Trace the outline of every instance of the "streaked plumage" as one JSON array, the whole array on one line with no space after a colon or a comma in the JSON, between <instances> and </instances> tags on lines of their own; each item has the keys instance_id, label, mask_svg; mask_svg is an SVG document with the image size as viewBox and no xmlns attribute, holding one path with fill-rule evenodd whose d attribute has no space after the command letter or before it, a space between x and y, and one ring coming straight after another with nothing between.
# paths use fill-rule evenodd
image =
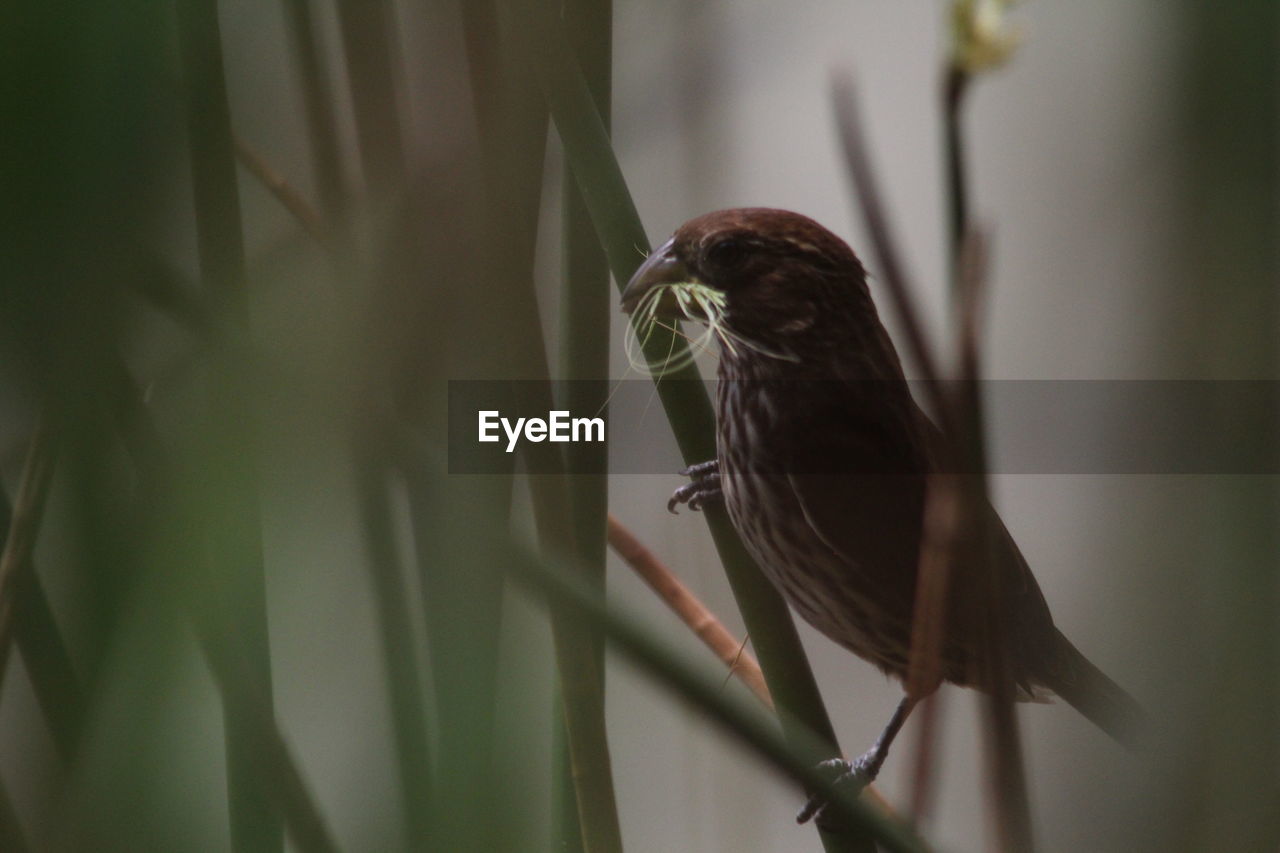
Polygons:
<instances>
[{"instance_id":1,"label":"streaked plumage","mask_svg":"<svg viewBox=\"0 0 1280 853\"><path fill-rule=\"evenodd\" d=\"M642 267L623 298L628 309L655 286L697 282L725 292L722 325L749 346L722 346L717 397L719 483L730 516L748 549L795 610L829 638L900 679L905 676L911 632L926 478L937 464L940 433L912 399L896 352L873 304L862 265L846 243L812 220L787 211L755 208L719 211L689 221ZM1115 737L1131 744L1140 712L1131 698L1083 657L1055 627L1040 589L1012 538L990 509L997 541L996 558L1008 616L1005 653L1016 684L1026 694L1056 692ZM991 619L990 603L973 594L976 566L961 564L953 570L942 661L945 680L981 688L982 621Z\"/></svg>"}]
</instances>

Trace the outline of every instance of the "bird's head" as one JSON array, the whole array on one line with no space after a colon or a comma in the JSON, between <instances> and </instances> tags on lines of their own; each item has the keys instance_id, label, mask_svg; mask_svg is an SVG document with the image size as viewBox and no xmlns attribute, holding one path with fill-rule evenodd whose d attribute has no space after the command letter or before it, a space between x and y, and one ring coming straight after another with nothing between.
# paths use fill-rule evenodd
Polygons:
<instances>
[{"instance_id":1,"label":"bird's head","mask_svg":"<svg viewBox=\"0 0 1280 853\"><path fill-rule=\"evenodd\" d=\"M859 314L869 310L875 319L862 264L844 241L814 221L794 212L764 208L718 210L686 222L640 266L622 293L623 312L635 315L641 330L664 319L688 319L704 323L728 353L743 348L764 354L794 359L804 351L812 333L836 323L856 326Z\"/></svg>"}]
</instances>

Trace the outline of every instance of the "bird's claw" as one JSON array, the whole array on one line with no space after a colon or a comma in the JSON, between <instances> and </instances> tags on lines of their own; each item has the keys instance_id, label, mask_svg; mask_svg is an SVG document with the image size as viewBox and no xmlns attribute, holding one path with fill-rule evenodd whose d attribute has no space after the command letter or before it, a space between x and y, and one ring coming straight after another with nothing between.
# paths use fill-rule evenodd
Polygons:
<instances>
[{"instance_id":1,"label":"bird's claw","mask_svg":"<svg viewBox=\"0 0 1280 853\"><path fill-rule=\"evenodd\" d=\"M839 758L826 760L817 765L818 772L829 779L832 787L849 790L855 797L875 779L874 757L869 753L851 762ZM814 818L822 825L829 800L821 794L815 794L806 803L796 816L797 823L802 824Z\"/></svg>"},{"instance_id":2,"label":"bird's claw","mask_svg":"<svg viewBox=\"0 0 1280 853\"><path fill-rule=\"evenodd\" d=\"M711 474L718 474L718 460L713 459L705 462L693 464L682 469L676 473L684 476L688 476L696 479Z\"/></svg>"},{"instance_id":3,"label":"bird's claw","mask_svg":"<svg viewBox=\"0 0 1280 853\"><path fill-rule=\"evenodd\" d=\"M682 475L691 477L691 481L675 490L667 504L668 511L676 515L678 505L686 503L691 510L699 511L708 504L722 499L722 494L717 459L687 467L678 472Z\"/></svg>"}]
</instances>

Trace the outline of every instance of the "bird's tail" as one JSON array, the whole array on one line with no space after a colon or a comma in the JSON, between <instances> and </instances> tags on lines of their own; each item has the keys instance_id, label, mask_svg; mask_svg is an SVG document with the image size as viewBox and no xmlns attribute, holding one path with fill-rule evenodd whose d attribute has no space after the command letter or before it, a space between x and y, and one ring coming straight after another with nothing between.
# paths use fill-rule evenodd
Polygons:
<instances>
[{"instance_id":1,"label":"bird's tail","mask_svg":"<svg viewBox=\"0 0 1280 853\"><path fill-rule=\"evenodd\" d=\"M1060 663L1054 675L1045 685L1118 742L1135 752L1141 749L1149 726L1147 716L1139 704L1122 688L1087 659L1065 636L1058 632Z\"/></svg>"}]
</instances>

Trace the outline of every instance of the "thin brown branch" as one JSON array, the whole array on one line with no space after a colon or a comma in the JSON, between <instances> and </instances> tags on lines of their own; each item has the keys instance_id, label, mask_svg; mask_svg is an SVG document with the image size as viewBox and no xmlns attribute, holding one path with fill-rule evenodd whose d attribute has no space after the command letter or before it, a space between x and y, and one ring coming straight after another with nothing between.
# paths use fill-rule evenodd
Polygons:
<instances>
[{"instance_id":1,"label":"thin brown branch","mask_svg":"<svg viewBox=\"0 0 1280 853\"><path fill-rule=\"evenodd\" d=\"M934 475L927 484L923 535L917 573L917 586L906 686L907 694L923 703L912 790L912 814L920 815L927 806L937 714L935 691L942 678L941 659L951 572L957 546L960 505L959 484L954 476ZM922 324L913 286L909 283L891 232L870 159L859 116L853 80L846 74L834 80L834 98L839 131L852 183L895 310L905 330L909 350L924 376L928 399L943 430L945 440L941 451L954 458L955 415L954 402L945 392L940 371ZM954 466L941 459L945 470Z\"/></svg>"},{"instance_id":2,"label":"thin brown branch","mask_svg":"<svg viewBox=\"0 0 1280 853\"><path fill-rule=\"evenodd\" d=\"M277 171L254 149L237 135L232 138L237 161L251 174L303 225L307 232L323 246L329 247L330 237L324 220L307 200L282 174Z\"/></svg>"},{"instance_id":3,"label":"thin brown branch","mask_svg":"<svg viewBox=\"0 0 1280 853\"><path fill-rule=\"evenodd\" d=\"M924 513L924 532L919 560L918 577L906 691L916 698L928 697L921 710L912 781L911 814L919 821L929 812L932 790L932 762L936 738L936 689L942 678L941 661L951 577L959 547L961 519L964 511L964 485L958 475L935 474L928 481ZM979 304L986 272L986 242L980 235L971 232L960 243L957 264L957 294L958 300L960 387L966 398L952 402L963 411L971 411L978 403L976 393L978 372ZM959 460L951 459L943 463L951 467Z\"/></svg>"},{"instance_id":4,"label":"thin brown branch","mask_svg":"<svg viewBox=\"0 0 1280 853\"><path fill-rule=\"evenodd\" d=\"M950 579L960 548L962 518L983 518L975 508L985 503L985 490L969 495L959 474L936 474L929 478L926 494L921 548L906 689L909 695L920 698L930 697L922 709L912 782L911 813L918 820L926 815L931 801L932 763L936 738L936 690L942 679L941 662L950 593ZM979 402L976 397L978 370L978 304L984 280L986 259L985 242L975 233L962 239L957 266L959 311L958 357L963 398L950 402L961 411L972 411ZM952 457L942 463L951 468L960 461ZM955 444L949 444L945 452L952 453ZM976 502L966 507L966 500Z\"/></svg>"},{"instance_id":5,"label":"thin brown branch","mask_svg":"<svg viewBox=\"0 0 1280 853\"><path fill-rule=\"evenodd\" d=\"M926 816L931 802L933 758L936 748L938 687L942 680L942 656L950 595L951 578L959 547L962 498L959 474L935 474L927 480L921 547L919 558L906 691L921 703L913 773L910 814L918 821Z\"/></svg>"},{"instance_id":6,"label":"thin brown branch","mask_svg":"<svg viewBox=\"0 0 1280 853\"><path fill-rule=\"evenodd\" d=\"M0 555L0 680L2 680L13 641L15 620L15 599L22 573L29 571L33 551L43 516L56 459L56 438L51 415L46 407L40 415L30 443L4 547Z\"/></svg>"},{"instance_id":7,"label":"thin brown branch","mask_svg":"<svg viewBox=\"0 0 1280 853\"><path fill-rule=\"evenodd\" d=\"M985 303L989 256L988 238L981 232L971 228L961 240L958 259L958 290L960 366L962 379L967 383L976 383L980 376L978 347L981 336L981 325L982 313Z\"/></svg>"},{"instance_id":8,"label":"thin brown branch","mask_svg":"<svg viewBox=\"0 0 1280 853\"><path fill-rule=\"evenodd\" d=\"M681 580L678 576L621 522L611 512L608 516L608 541L611 548L626 562L729 669L731 675L736 675L768 709L775 709L759 663L744 646ZM873 786L867 786L863 793L884 813L893 817L895 811L884 796Z\"/></svg>"},{"instance_id":9,"label":"thin brown branch","mask_svg":"<svg viewBox=\"0 0 1280 853\"><path fill-rule=\"evenodd\" d=\"M990 686L983 703L989 762L988 771L996 807L999 850L1033 851L1032 824L1019 727L1014 705L1015 691L1008 651L1010 642L1009 609L1005 603L1010 590L1005 589L996 557L995 528L998 523L990 510L982 403L978 379L982 374L978 347L979 321L985 288L987 255L985 239L971 228L961 239L957 285L961 376L965 397L960 404L962 445L968 469L977 473L967 480L968 517L975 520L977 564L986 570L976 578L979 593L996 618L982 621L989 632L982 645L987 657L984 681Z\"/></svg>"},{"instance_id":10,"label":"thin brown branch","mask_svg":"<svg viewBox=\"0 0 1280 853\"><path fill-rule=\"evenodd\" d=\"M754 657L742 647L741 643L682 581L618 519L611 512L608 516L608 541L610 546L653 590L694 633L752 692L767 707L773 710L773 702L760 667Z\"/></svg>"},{"instance_id":11,"label":"thin brown branch","mask_svg":"<svg viewBox=\"0 0 1280 853\"><path fill-rule=\"evenodd\" d=\"M846 74L834 80L834 99L839 131L855 193L896 312L904 326L909 350L925 376L927 394L945 435L943 454L975 476L963 478L953 499L943 479L934 476L927 501L926 540L922 546L908 688L912 695L932 689L940 680L940 654L945 628L948 580L961 518L975 519L977 541L971 552L993 575L981 579L979 593L994 611L1001 614L1002 592L987 554L991 552L981 405L977 379L981 375L978 357L978 309L985 270L985 247L968 226L957 112L963 100L963 83L947 94L948 128L955 131L951 136L949 175L953 183L952 225L964 231L952 240L959 315L959 345L960 395L952 401L943 390L940 373L889 226L862 130L852 79ZM996 625L984 644L988 656L986 676L994 693L985 704L991 773L1002 849L1031 850L1030 818L1012 692L1003 645L1003 625ZM928 773L930 731L922 736L917 772ZM917 777L917 795L924 789Z\"/></svg>"},{"instance_id":12,"label":"thin brown branch","mask_svg":"<svg viewBox=\"0 0 1280 853\"><path fill-rule=\"evenodd\" d=\"M870 160L859 114L854 83L848 74L839 74L833 80L833 98L839 133L849 173L874 251L896 312L903 325L909 350L924 376L929 401L947 434L952 434L950 428L952 417L940 384L941 373L925 332L915 296L917 291L908 278L889 225L886 212Z\"/></svg>"},{"instance_id":13,"label":"thin brown branch","mask_svg":"<svg viewBox=\"0 0 1280 853\"><path fill-rule=\"evenodd\" d=\"M954 474L936 474L928 479L924 512L924 533L921 546L906 690L909 696L920 700L935 691L942 679L941 655L944 636L950 575L956 549L960 506L960 486Z\"/></svg>"},{"instance_id":14,"label":"thin brown branch","mask_svg":"<svg viewBox=\"0 0 1280 853\"><path fill-rule=\"evenodd\" d=\"M343 207L344 193L343 171L340 152L338 147L333 94L322 54L318 31L309 0L287 0L286 5L291 39L297 59L298 77L302 92L316 186L322 209L329 221L336 221Z\"/></svg>"}]
</instances>

